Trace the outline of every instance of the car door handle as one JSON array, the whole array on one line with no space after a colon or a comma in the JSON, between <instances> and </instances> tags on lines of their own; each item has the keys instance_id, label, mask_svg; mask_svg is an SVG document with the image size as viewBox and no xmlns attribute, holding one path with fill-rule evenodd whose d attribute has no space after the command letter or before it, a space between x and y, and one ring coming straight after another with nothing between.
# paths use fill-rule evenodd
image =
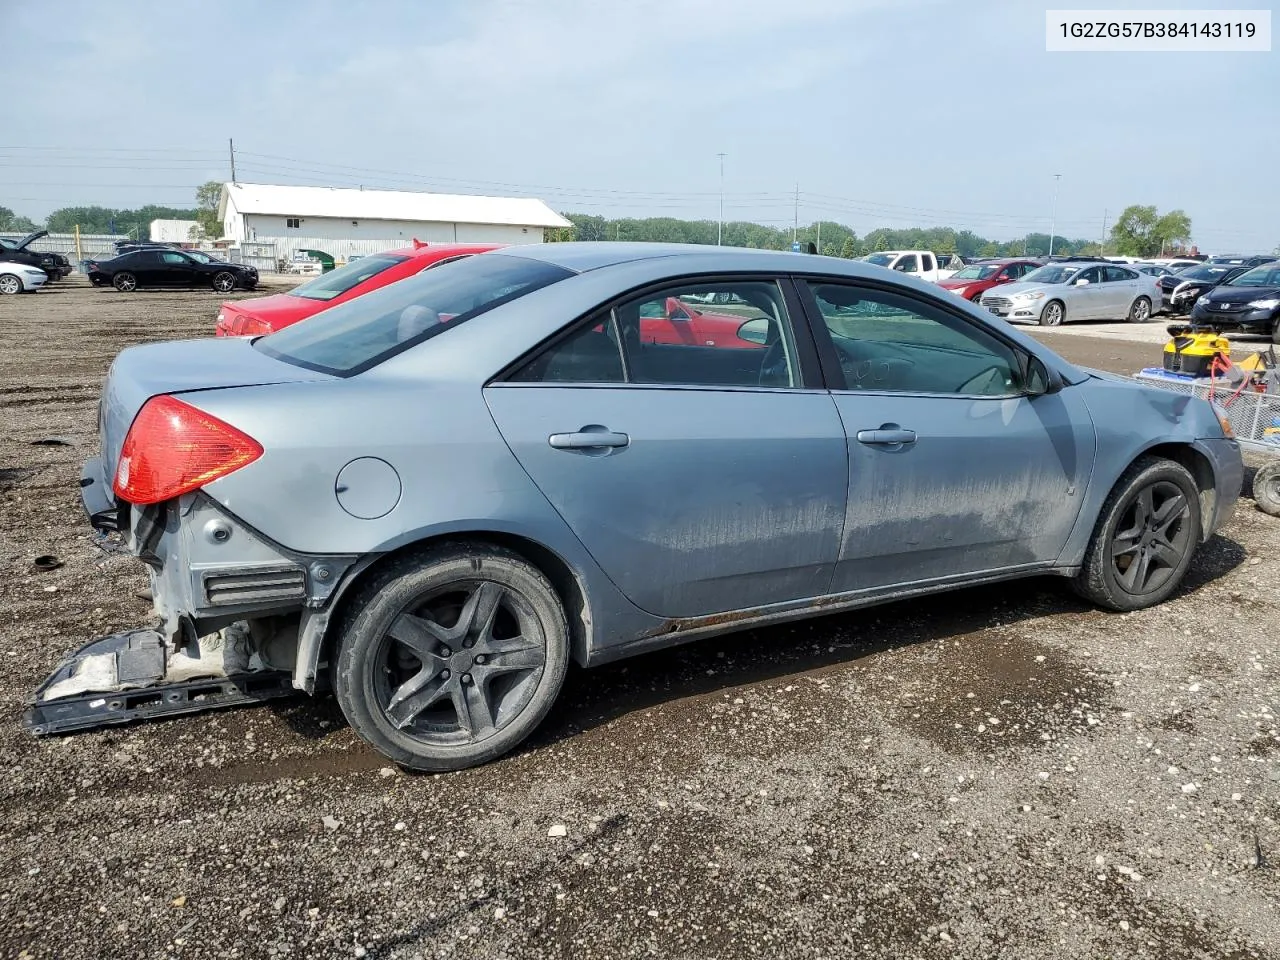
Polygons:
<instances>
[{"instance_id":1,"label":"car door handle","mask_svg":"<svg viewBox=\"0 0 1280 960\"><path fill-rule=\"evenodd\" d=\"M604 431L581 431L577 432L552 434L548 439L550 446L556 449L567 450L585 450L611 447L615 448L629 446L630 439L628 434Z\"/></svg>"},{"instance_id":2,"label":"car door handle","mask_svg":"<svg viewBox=\"0 0 1280 960\"><path fill-rule=\"evenodd\" d=\"M900 445L914 443L917 439L915 431L886 425L878 429L861 430L857 432L856 439L861 443L871 445Z\"/></svg>"}]
</instances>

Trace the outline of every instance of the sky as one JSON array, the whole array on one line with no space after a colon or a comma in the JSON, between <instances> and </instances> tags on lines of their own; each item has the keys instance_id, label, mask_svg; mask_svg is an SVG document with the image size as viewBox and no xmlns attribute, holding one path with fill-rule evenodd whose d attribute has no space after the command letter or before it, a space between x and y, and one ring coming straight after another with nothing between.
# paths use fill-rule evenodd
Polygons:
<instances>
[{"instance_id":1,"label":"sky","mask_svg":"<svg viewBox=\"0 0 1280 960\"><path fill-rule=\"evenodd\" d=\"M833 219L863 234L876 227L951 226L1000 240L1035 231L1094 239L1130 203L1184 209L1202 252L1267 252L1280 245L1280 53L1046 53L1044 5L1021 0L351 0L166 2L60 0L54 28L42 4L0 0L5 19L5 91L39 108L7 111L0 133L0 204L38 220L62 205L193 205L196 184L229 177L228 138L234 138L238 180L540 197L558 210L620 217L718 218L723 154L724 217L781 225ZM1227 9L1248 4L1164 0L1145 7Z\"/></svg>"}]
</instances>

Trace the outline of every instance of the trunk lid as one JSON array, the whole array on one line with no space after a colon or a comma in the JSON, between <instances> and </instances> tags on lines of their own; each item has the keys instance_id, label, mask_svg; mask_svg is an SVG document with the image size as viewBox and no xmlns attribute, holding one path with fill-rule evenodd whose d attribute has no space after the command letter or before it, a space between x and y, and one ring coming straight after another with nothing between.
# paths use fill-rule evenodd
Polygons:
<instances>
[{"instance_id":1,"label":"trunk lid","mask_svg":"<svg viewBox=\"0 0 1280 960\"><path fill-rule=\"evenodd\" d=\"M128 431L140 409L151 397L212 389L334 379L331 375L310 370L274 359L254 348L252 340L236 338L213 339L154 343L127 348L117 356L108 373L103 389L99 418L103 480L106 489L110 490L118 458Z\"/></svg>"}]
</instances>

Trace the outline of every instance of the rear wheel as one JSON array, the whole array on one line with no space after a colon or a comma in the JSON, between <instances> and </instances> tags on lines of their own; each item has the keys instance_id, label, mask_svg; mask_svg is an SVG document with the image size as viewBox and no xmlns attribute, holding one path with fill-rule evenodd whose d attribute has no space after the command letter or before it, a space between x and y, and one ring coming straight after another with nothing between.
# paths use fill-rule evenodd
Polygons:
<instances>
[{"instance_id":1,"label":"rear wheel","mask_svg":"<svg viewBox=\"0 0 1280 960\"><path fill-rule=\"evenodd\" d=\"M11 274L0 275L0 295L13 295L23 292L24 286L21 280L18 276Z\"/></svg>"},{"instance_id":2,"label":"rear wheel","mask_svg":"<svg viewBox=\"0 0 1280 960\"><path fill-rule=\"evenodd\" d=\"M236 283L236 279L235 275L227 271L221 271L214 275L212 282L213 289L220 293L228 293L235 289Z\"/></svg>"},{"instance_id":3,"label":"rear wheel","mask_svg":"<svg viewBox=\"0 0 1280 960\"><path fill-rule=\"evenodd\" d=\"M1054 327L1061 325L1065 318L1065 310L1063 305L1060 301L1054 300L1046 304L1039 319L1039 323L1043 326Z\"/></svg>"},{"instance_id":4,"label":"rear wheel","mask_svg":"<svg viewBox=\"0 0 1280 960\"><path fill-rule=\"evenodd\" d=\"M435 548L394 562L362 590L339 634L334 676L336 698L353 729L386 756L405 767L430 771L454 770L488 762L511 750L533 731L549 711L563 683L568 663L568 630L562 604L547 578L519 555L496 546L460 544Z\"/></svg>"},{"instance_id":5,"label":"rear wheel","mask_svg":"<svg viewBox=\"0 0 1280 960\"><path fill-rule=\"evenodd\" d=\"M1271 332L1271 339L1273 344L1280 344L1280 316L1278 316L1273 322Z\"/></svg>"},{"instance_id":6,"label":"rear wheel","mask_svg":"<svg viewBox=\"0 0 1280 960\"><path fill-rule=\"evenodd\" d=\"M1101 510L1081 570L1073 582L1077 592L1098 605L1120 611L1137 610L1160 603L1172 594L1185 574L1201 535L1200 493L1190 472L1179 463L1155 457L1142 457L1120 477Z\"/></svg>"},{"instance_id":7,"label":"rear wheel","mask_svg":"<svg viewBox=\"0 0 1280 960\"><path fill-rule=\"evenodd\" d=\"M137 278L131 273L126 271L115 274L112 281L114 287L121 292L134 292L137 288Z\"/></svg>"},{"instance_id":8,"label":"rear wheel","mask_svg":"<svg viewBox=\"0 0 1280 960\"><path fill-rule=\"evenodd\" d=\"M1272 461L1256 472L1253 482L1254 499L1259 509L1272 516L1280 516L1280 461Z\"/></svg>"},{"instance_id":9,"label":"rear wheel","mask_svg":"<svg viewBox=\"0 0 1280 960\"><path fill-rule=\"evenodd\" d=\"M1128 322L1140 323L1145 322L1151 318L1151 301L1144 296L1136 299L1132 305L1128 317Z\"/></svg>"}]
</instances>

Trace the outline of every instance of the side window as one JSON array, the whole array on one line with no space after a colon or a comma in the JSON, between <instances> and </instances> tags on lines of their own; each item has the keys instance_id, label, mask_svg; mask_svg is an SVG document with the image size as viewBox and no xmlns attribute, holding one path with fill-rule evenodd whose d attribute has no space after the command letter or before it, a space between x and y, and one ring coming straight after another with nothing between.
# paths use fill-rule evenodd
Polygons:
<instances>
[{"instance_id":1,"label":"side window","mask_svg":"<svg viewBox=\"0 0 1280 960\"><path fill-rule=\"evenodd\" d=\"M894 269L903 272L913 273L919 271L918 257L914 254L909 254L904 256L894 265Z\"/></svg>"},{"instance_id":2,"label":"side window","mask_svg":"<svg viewBox=\"0 0 1280 960\"><path fill-rule=\"evenodd\" d=\"M812 282L808 284L833 341L848 390L981 396L1006 396L1021 392L1019 359L1014 349L986 331L929 302L885 291L843 284Z\"/></svg>"},{"instance_id":3,"label":"side window","mask_svg":"<svg viewBox=\"0 0 1280 960\"><path fill-rule=\"evenodd\" d=\"M183 265L189 263L189 260L181 254L166 252L161 254L163 262L167 264L178 265Z\"/></svg>"},{"instance_id":4,"label":"side window","mask_svg":"<svg viewBox=\"0 0 1280 960\"><path fill-rule=\"evenodd\" d=\"M286 218L286 228L291 229L300 229L300 218Z\"/></svg>"},{"instance_id":5,"label":"side window","mask_svg":"<svg viewBox=\"0 0 1280 960\"><path fill-rule=\"evenodd\" d=\"M922 255L923 267L924 272L935 270L933 255L928 253Z\"/></svg>"},{"instance_id":6,"label":"side window","mask_svg":"<svg viewBox=\"0 0 1280 960\"><path fill-rule=\"evenodd\" d=\"M687 284L670 287L618 305L615 312L631 382L648 384L793 387L801 384L794 341L782 291L776 282L747 280L714 284Z\"/></svg>"},{"instance_id":7,"label":"side window","mask_svg":"<svg viewBox=\"0 0 1280 960\"><path fill-rule=\"evenodd\" d=\"M1077 274L1070 282L1074 284L1081 280L1086 280L1090 284L1096 284L1102 281L1102 267L1094 267Z\"/></svg>"},{"instance_id":8,"label":"side window","mask_svg":"<svg viewBox=\"0 0 1280 960\"><path fill-rule=\"evenodd\" d=\"M610 312L588 321L573 333L543 351L509 378L512 382L545 383L624 383L625 377L614 315Z\"/></svg>"}]
</instances>

